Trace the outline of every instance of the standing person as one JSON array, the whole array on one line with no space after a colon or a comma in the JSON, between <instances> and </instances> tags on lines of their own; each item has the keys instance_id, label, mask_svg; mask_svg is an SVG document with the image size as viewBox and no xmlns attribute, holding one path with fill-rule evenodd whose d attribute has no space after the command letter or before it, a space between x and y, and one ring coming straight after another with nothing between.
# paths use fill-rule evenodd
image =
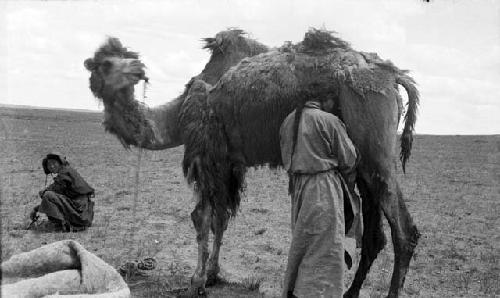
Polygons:
<instances>
[{"instance_id":1,"label":"standing person","mask_svg":"<svg viewBox=\"0 0 500 298\"><path fill-rule=\"evenodd\" d=\"M345 232L344 213L344 198L348 202L355 218L359 220L359 202L354 202L358 197L350 196L342 176L352 175L357 161L356 150L348 136L344 124L334 115L323 110L333 109L333 99L325 100L322 96L320 87L312 84L307 92L303 97L308 99L286 118L280 127L280 141L283 164L289 175L289 193L291 197L291 214L292 238L284 281L283 297L342 297L344 286L344 236Z\"/></svg>"},{"instance_id":2,"label":"standing person","mask_svg":"<svg viewBox=\"0 0 500 298\"><path fill-rule=\"evenodd\" d=\"M53 183L38 193L41 199L41 204L35 207L30 215L31 220L35 219L37 212L45 213L56 230L68 231L72 230L76 231L85 229L87 227L91 226L94 214L93 208L95 203L90 198L94 196L94 190L79 174L76 170L71 167L64 157L51 153L43 159L42 164L45 174L56 174Z\"/></svg>"}]
</instances>

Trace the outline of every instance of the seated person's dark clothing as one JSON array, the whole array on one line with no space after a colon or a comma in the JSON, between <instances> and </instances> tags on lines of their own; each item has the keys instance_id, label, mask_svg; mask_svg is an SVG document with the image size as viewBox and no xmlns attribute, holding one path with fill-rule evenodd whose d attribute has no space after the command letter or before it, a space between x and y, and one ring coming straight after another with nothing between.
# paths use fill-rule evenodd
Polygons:
<instances>
[{"instance_id":1,"label":"seated person's dark clothing","mask_svg":"<svg viewBox=\"0 0 500 298\"><path fill-rule=\"evenodd\" d=\"M91 226L94 214L93 210L94 204L90 198L94 195L94 190L79 174L76 170L72 168L66 160L60 156L55 154L49 154L43 161L43 167L46 174L53 173L47 164L49 159L57 160L61 165L57 170L54 182L39 193L42 200L36 211L45 213L51 221L61 224L63 228L67 229L71 226L76 230Z\"/></svg>"}]
</instances>

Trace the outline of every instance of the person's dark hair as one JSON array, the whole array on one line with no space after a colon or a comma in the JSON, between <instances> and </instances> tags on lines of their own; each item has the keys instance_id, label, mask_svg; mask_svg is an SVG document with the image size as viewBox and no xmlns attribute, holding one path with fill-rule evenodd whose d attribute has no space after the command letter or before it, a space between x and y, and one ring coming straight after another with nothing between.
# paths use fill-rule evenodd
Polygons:
<instances>
[{"instance_id":1,"label":"person's dark hair","mask_svg":"<svg viewBox=\"0 0 500 298\"><path fill-rule=\"evenodd\" d=\"M303 109L307 101L317 101L321 103L324 100L327 93L324 86L317 81L313 81L306 86L299 94L297 102L295 111L293 127L293 135L292 158L294 153L297 142L298 134L298 130Z\"/></svg>"}]
</instances>

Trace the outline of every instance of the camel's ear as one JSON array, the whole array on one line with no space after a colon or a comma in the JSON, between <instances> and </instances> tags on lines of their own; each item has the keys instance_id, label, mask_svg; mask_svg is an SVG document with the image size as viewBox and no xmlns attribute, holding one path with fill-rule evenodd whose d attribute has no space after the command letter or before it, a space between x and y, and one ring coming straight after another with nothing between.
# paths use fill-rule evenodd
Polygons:
<instances>
[{"instance_id":1,"label":"camel's ear","mask_svg":"<svg viewBox=\"0 0 500 298\"><path fill-rule=\"evenodd\" d=\"M95 64L92 58L89 58L85 60L84 63L85 68L89 71L94 71L96 68L96 62Z\"/></svg>"}]
</instances>

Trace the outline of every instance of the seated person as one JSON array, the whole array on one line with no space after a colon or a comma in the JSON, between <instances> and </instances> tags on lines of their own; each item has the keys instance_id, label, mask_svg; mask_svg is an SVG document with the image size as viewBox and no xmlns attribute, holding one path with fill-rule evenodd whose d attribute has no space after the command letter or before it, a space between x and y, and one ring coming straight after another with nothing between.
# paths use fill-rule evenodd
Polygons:
<instances>
[{"instance_id":1,"label":"seated person","mask_svg":"<svg viewBox=\"0 0 500 298\"><path fill-rule=\"evenodd\" d=\"M71 167L64 157L57 154L49 154L43 159L42 164L45 174L56 174L53 183L39 192L41 200L41 204L35 207L29 216L33 221L37 216L37 212L45 213L52 224L55 230L61 230L65 232L83 230L87 227L91 226L94 213L93 209L94 203L91 199L94 195L94 189L80 176L76 170Z\"/></svg>"}]
</instances>

